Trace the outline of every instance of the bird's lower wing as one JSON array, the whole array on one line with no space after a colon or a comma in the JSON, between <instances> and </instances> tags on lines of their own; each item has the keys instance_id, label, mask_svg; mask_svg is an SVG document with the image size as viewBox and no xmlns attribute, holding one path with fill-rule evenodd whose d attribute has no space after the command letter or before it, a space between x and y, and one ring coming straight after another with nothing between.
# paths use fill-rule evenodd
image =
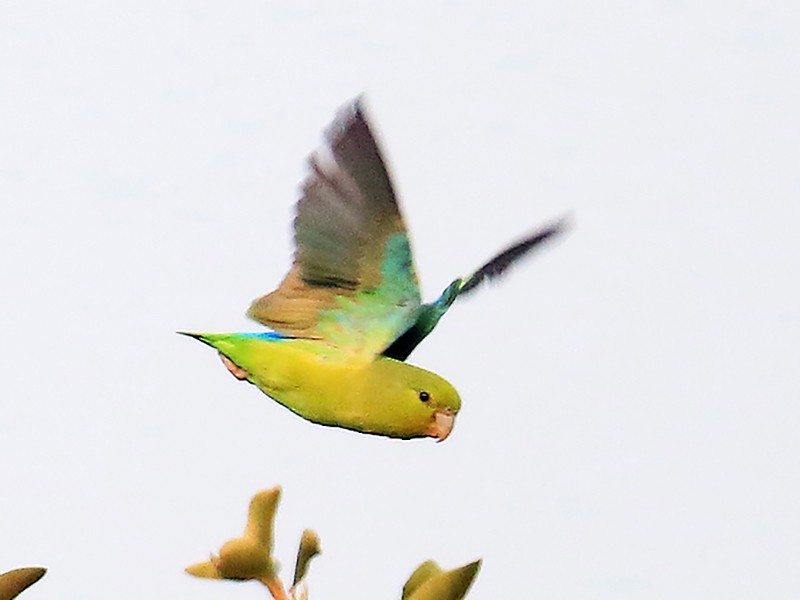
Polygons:
<instances>
[{"instance_id":1,"label":"bird's lower wing","mask_svg":"<svg viewBox=\"0 0 800 600\"><path fill-rule=\"evenodd\" d=\"M507 272L509 268L536 248L565 230L568 223L564 218L538 230L505 249L493 257L468 277L456 279L447 287L437 300L420 308L414 323L383 351L382 355L399 360L405 360L416 347L435 327L438 322L456 300L472 292L485 282L499 278Z\"/></svg>"}]
</instances>

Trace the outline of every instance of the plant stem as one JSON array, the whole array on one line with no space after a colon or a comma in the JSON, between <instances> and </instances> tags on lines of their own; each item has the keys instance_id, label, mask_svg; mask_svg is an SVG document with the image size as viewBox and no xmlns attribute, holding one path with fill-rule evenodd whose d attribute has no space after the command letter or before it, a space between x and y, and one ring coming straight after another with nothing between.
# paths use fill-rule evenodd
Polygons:
<instances>
[{"instance_id":1,"label":"plant stem","mask_svg":"<svg viewBox=\"0 0 800 600\"><path fill-rule=\"evenodd\" d=\"M258 580L267 587L272 596L276 600L291 600L287 594L281 581L278 577L273 576L268 578L260 579Z\"/></svg>"}]
</instances>

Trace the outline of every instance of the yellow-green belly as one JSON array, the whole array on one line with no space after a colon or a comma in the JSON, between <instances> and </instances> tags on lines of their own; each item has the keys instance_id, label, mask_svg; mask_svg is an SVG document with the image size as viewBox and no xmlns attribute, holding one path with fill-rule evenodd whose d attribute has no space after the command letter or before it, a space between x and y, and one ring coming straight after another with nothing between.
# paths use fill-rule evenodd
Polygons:
<instances>
[{"instance_id":1,"label":"yellow-green belly","mask_svg":"<svg viewBox=\"0 0 800 600\"><path fill-rule=\"evenodd\" d=\"M420 369L392 359L381 357L369 361L346 357L342 353L313 340L272 340L254 337L249 339L215 340L214 346L247 373L247 380L254 384L266 394L295 413L312 422L394 437L410 438L424 436L430 416L408 401L408 380Z\"/></svg>"}]
</instances>

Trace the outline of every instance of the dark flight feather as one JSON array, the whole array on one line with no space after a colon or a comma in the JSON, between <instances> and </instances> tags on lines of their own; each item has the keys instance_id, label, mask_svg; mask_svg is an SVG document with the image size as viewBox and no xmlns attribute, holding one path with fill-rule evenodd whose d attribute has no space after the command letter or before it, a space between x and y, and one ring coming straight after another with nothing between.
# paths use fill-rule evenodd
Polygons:
<instances>
[{"instance_id":1,"label":"dark flight feather","mask_svg":"<svg viewBox=\"0 0 800 600\"><path fill-rule=\"evenodd\" d=\"M486 281L494 279L504 274L507 269L530 252L536 247L565 230L567 226L567 219L562 219L541 229L511 246L494 257L467 278L459 290L459 297L469 293Z\"/></svg>"}]
</instances>

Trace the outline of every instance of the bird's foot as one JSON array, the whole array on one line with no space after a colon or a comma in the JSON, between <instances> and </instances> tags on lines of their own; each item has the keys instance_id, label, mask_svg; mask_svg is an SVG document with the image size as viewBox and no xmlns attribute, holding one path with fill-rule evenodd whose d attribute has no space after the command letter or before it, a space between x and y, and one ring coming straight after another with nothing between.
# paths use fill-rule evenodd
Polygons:
<instances>
[{"instance_id":1,"label":"bird's foot","mask_svg":"<svg viewBox=\"0 0 800 600\"><path fill-rule=\"evenodd\" d=\"M220 358L225 366L234 377L240 380L244 380L248 378L249 374L245 369L243 369L231 361L228 357L221 353L219 353Z\"/></svg>"}]
</instances>

